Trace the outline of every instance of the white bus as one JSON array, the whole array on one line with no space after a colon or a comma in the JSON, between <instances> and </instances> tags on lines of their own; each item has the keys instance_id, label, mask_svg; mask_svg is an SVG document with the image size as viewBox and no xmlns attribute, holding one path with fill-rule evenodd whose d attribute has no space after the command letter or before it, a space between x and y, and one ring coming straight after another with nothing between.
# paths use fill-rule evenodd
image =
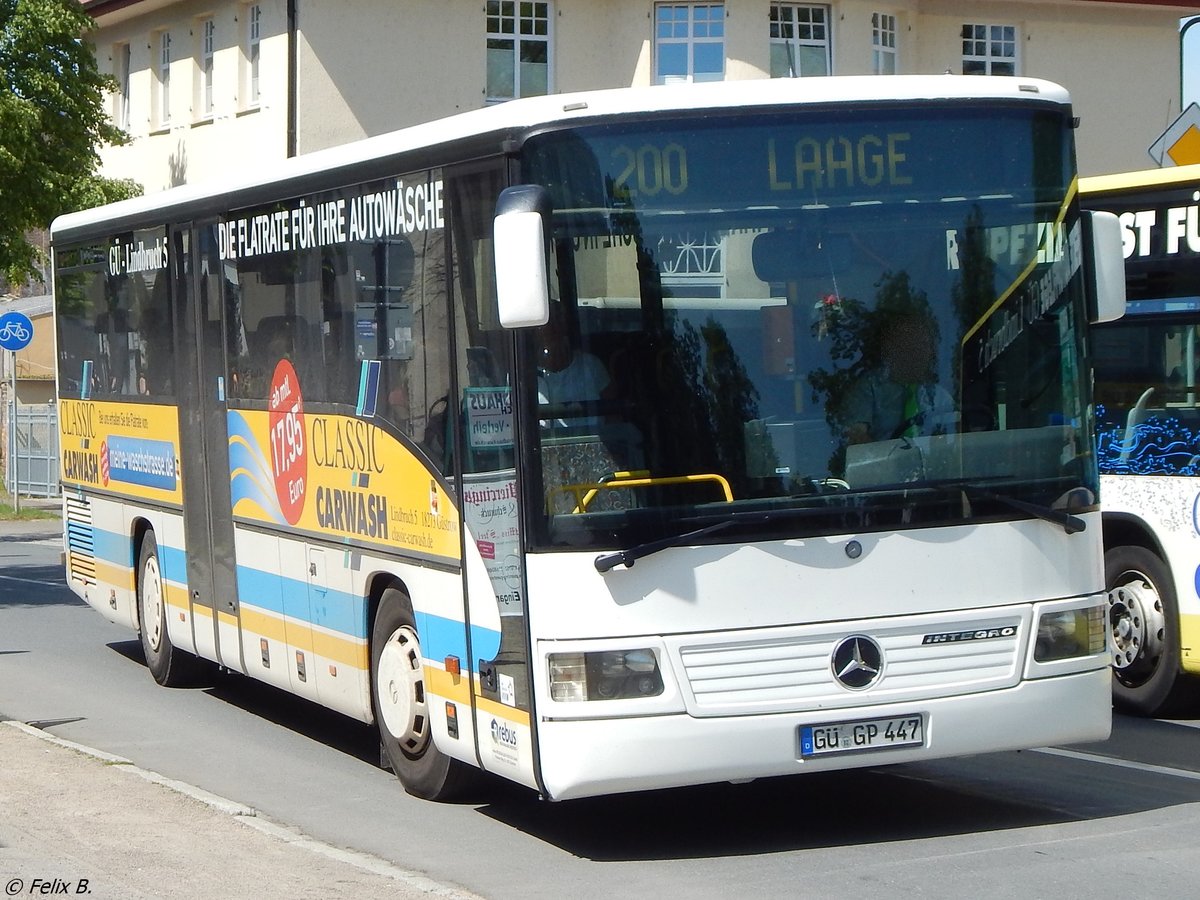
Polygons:
<instances>
[{"instance_id":1,"label":"white bus","mask_svg":"<svg viewBox=\"0 0 1200 900\"><path fill-rule=\"evenodd\" d=\"M214 666L260 679L379 727L384 758L411 794L445 798L480 768L554 799L919 760L1106 737L1110 727L1104 593L1085 324L1121 312L1121 266L1097 267L1090 219L1079 213L1070 101L1061 87L1029 79L937 77L757 81L556 96L512 102L289 161L257 176L174 190L62 218L53 224L68 583L100 613L140 633L150 673L164 685L190 682ZM1116 218L1095 216L1098 243L1117 241Z\"/></svg>"},{"instance_id":2,"label":"white bus","mask_svg":"<svg viewBox=\"0 0 1200 900\"><path fill-rule=\"evenodd\" d=\"M1094 331L1099 460L1103 490L1106 577L1110 590L1115 704L1142 715L1171 715L1200 701L1200 563L1200 345L1200 166L1188 166L1082 179L1081 204L1120 215L1129 302L1127 317Z\"/></svg>"}]
</instances>

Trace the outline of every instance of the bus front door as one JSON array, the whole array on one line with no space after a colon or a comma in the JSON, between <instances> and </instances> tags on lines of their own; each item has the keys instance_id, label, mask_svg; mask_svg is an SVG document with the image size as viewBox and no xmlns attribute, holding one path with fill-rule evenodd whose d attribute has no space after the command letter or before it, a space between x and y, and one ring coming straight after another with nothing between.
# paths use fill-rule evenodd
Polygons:
<instances>
[{"instance_id":1,"label":"bus front door","mask_svg":"<svg viewBox=\"0 0 1200 900\"><path fill-rule=\"evenodd\" d=\"M225 379L223 285L215 224L174 226L171 235L171 259L179 323L176 362L179 389L180 431L187 578L192 628L197 653L238 671L246 671L240 647L238 598L230 488Z\"/></svg>"}]
</instances>

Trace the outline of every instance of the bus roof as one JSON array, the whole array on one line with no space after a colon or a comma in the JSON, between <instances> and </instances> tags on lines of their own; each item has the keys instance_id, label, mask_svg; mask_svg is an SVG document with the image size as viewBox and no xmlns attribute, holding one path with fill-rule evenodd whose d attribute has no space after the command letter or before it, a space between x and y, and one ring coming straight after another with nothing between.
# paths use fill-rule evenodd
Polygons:
<instances>
[{"instance_id":1,"label":"bus roof","mask_svg":"<svg viewBox=\"0 0 1200 900\"><path fill-rule=\"evenodd\" d=\"M58 217L51 225L52 237L70 237L112 220L131 221L143 218L168 219L193 203L236 195L385 159L423 148L492 135L509 141L537 129L605 117L802 104L902 103L928 101L1002 100L1069 105L1068 91L1053 82L1030 78L947 75L856 76L765 79L619 89L553 95L514 100L280 161L272 161L259 171L172 188L139 197Z\"/></svg>"},{"instance_id":2,"label":"bus roof","mask_svg":"<svg viewBox=\"0 0 1200 900\"><path fill-rule=\"evenodd\" d=\"M1080 179L1080 194L1111 193L1161 187L1166 187L1190 183L1200 183L1200 164L1143 170L1131 172L1086 177Z\"/></svg>"}]
</instances>

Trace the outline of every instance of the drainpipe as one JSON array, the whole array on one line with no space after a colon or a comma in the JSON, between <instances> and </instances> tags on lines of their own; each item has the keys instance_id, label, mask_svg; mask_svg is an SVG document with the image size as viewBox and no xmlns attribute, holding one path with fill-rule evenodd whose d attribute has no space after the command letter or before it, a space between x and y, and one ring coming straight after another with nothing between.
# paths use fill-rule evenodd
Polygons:
<instances>
[{"instance_id":1,"label":"drainpipe","mask_svg":"<svg viewBox=\"0 0 1200 900\"><path fill-rule=\"evenodd\" d=\"M286 152L287 158L296 157L298 150L297 143L298 103L297 72L298 74L297 8L298 0L287 0L287 35L288 39L287 76L287 121Z\"/></svg>"}]
</instances>

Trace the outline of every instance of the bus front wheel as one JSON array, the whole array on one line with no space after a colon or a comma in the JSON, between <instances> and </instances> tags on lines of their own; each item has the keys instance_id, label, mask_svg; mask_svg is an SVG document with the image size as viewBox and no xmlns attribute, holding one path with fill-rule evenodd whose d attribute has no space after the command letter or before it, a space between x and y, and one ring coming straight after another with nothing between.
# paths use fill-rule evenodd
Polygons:
<instances>
[{"instance_id":1,"label":"bus front wheel","mask_svg":"<svg viewBox=\"0 0 1200 900\"><path fill-rule=\"evenodd\" d=\"M137 585L137 609L139 621L139 636L148 668L157 683L169 687L189 686L202 682L212 669L205 661L174 647L167 632L167 610L165 585L160 564L155 535L151 530L144 535L140 546Z\"/></svg>"},{"instance_id":2,"label":"bus front wheel","mask_svg":"<svg viewBox=\"0 0 1200 900\"><path fill-rule=\"evenodd\" d=\"M1160 716L1178 708L1186 696L1189 679L1181 672L1178 609L1169 570L1159 557L1148 549L1136 545L1111 548L1105 554L1105 574L1109 608L1110 641L1113 654L1113 700L1118 709L1144 716Z\"/></svg>"},{"instance_id":3,"label":"bus front wheel","mask_svg":"<svg viewBox=\"0 0 1200 900\"><path fill-rule=\"evenodd\" d=\"M372 698L384 759L390 766L407 792L422 799L445 800L456 796L466 784L471 769L438 750L432 737L422 654L409 598L397 588L388 588L382 596L372 631L371 660Z\"/></svg>"}]
</instances>

